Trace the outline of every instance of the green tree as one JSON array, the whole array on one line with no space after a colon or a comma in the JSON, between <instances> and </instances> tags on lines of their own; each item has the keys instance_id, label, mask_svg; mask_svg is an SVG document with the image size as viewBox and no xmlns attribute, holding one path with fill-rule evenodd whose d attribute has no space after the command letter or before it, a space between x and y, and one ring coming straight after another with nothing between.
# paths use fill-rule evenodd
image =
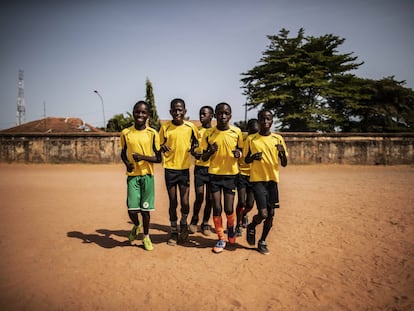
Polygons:
<instances>
[{"instance_id":1,"label":"green tree","mask_svg":"<svg viewBox=\"0 0 414 311\"><path fill-rule=\"evenodd\" d=\"M365 95L351 112L352 119L356 120L350 130L361 132L409 132L414 131L414 93L412 89L404 87L405 81L396 81L393 76L378 80L362 79L361 93Z\"/></svg>"},{"instance_id":2,"label":"green tree","mask_svg":"<svg viewBox=\"0 0 414 311\"><path fill-rule=\"evenodd\" d=\"M150 110L149 126L159 131L161 126L160 120L158 116L154 97L153 93L153 89L151 81L147 78L146 81L146 102L149 104Z\"/></svg>"},{"instance_id":3,"label":"green tree","mask_svg":"<svg viewBox=\"0 0 414 311\"><path fill-rule=\"evenodd\" d=\"M329 132L335 130L335 124L342 119L342 115L330 107L327 98L330 93L339 94L344 91L343 97L349 90L342 89L340 83L332 83L352 70L356 69L363 63L355 63L357 57L353 57L351 53L339 54L337 49L345 40L331 34L318 37L305 37L303 28L301 28L296 37L289 37L289 31L285 29L280 30L279 34L267 36L270 42L257 66L242 74L242 81L245 95L247 95L248 106L266 108L274 112L281 130L296 131L318 131Z\"/></svg>"},{"instance_id":4,"label":"green tree","mask_svg":"<svg viewBox=\"0 0 414 311\"><path fill-rule=\"evenodd\" d=\"M118 114L114 115L111 119L108 120L107 127L107 131L110 132L120 132L125 128L130 127L135 122L131 113L127 112L126 116L123 115L125 114Z\"/></svg>"}]
</instances>

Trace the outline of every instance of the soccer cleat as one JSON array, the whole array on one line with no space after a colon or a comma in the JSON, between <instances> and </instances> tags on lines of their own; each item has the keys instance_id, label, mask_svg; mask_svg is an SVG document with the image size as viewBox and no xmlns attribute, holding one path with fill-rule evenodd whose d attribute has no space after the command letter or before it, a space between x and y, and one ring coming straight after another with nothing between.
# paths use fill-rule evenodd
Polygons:
<instances>
[{"instance_id":1,"label":"soccer cleat","mask_svg":"<svg viewBox=\"0 0 414 311\"><path fill-rule=\"evenodd\" d=\"M202 227L202 233L207 236L210 236L212 232L211 233L211 229L210 225L206 224L203 224Z\"/></svg>"},{"instance_id":2,"label":"soccer cleat","mask_svg":"<svg viewBox=\"0 0 414 311\"><path fill-rule=\"evenodd\" d=\"M249 245L255 245L255 236L256 230L254 225L253 224L249 224L247 227L247 233L246 238Z\"/></svg>"},{"instance_id":3,"label":"soccer cleat","mask_svg":"<svg viewBox=\"0 0 414 311\"><path fill-rule=\"evenodd\" d=\"M152 241L151 240L149 236L145 237L144 236L143 242L145 250L150 251L154 250L153 249Z\"/></svg>"},{"instance_id":4,"label":"soccer cleat","mask_svg":"<svg viewBox=\"0 0 414 311\"><path fill-rule=\"evenodd\" d=\"M222 240L219 240L213 248L213 252L217 254L221 253L223 251L226 246L226 242Z\"/></svg>"},{"instance_id":5,"label":"soccer cleat","mask_svg":"<svg viewBox=\"0 0 414 311\"><path fill-rule=\"evenodd\" d=\"M189 234L188 225L186 224L181 224L180 227L180 241L183 242L189 241L188 240Z\"/></svg>"},{"instance_id":6,"label":"soccer cleat","mask_svg":"<svg viewBox=\"0 0 414 311\"><path fill-rule=\"evenodd\" d=\"M228 228L227 229L228 239L229 243L234 244L236 241L236 233L234 229L234 227L230 227Z\"/></svg>"},{"instance_id":7,"label":"soccer cleat","mask_svg":"<svg viewBox=\"0 0 414 311\"><path fill-rule=\"evenodd\" d=\"M169 239L167 243L168 245L173 246L177 245L178 241L178 233L177 231L173 231L173 233L172 231Z\"/></svg>"},{"instance_id":8,"label":"soccer cleat","mask_svg":"<svg viewBox=\"0 0 414 311\"><path fill-rule=\"evenodd\" d=\"M270 254L270 252L265 241L259 241L258 244L258 251L263 254L266 255Z\"/></svg>"},{"instance_id":9,"label":"soccer cleat","mask_svg":"<svg viewBox=\"0 0 414 311\"><path fill-rule=\"evenodd\" d=\"M238 225L236 227L236 235L237 237L241 237L242 235L242 230L243 232L242 226Z\"/></svg>"},{"instance_id":10,"label":"soccer cleat","mask_svg":"<svg viewBox=\"0 0 414 311\"><path fill-rule=\"evenodd\" d=\"M131 242L135 240L140 231L142 226L140 222L138 225L139 226L134 225L128 237L129 241L131 241Z\"/></svg>"}]
</instances>

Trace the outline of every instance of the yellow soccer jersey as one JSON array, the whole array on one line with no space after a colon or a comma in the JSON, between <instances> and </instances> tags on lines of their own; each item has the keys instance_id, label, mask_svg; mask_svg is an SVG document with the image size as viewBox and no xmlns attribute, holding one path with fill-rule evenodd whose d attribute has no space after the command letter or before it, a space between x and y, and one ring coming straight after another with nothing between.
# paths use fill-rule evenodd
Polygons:
<instances>
[{"instance_id":1,"label":"yellow soccer jersey","mask_svg":"<svg viewBox=\"0 0 414 311\"><path fill-rule=\"evenodd\" d=\"M211 130L211 128L208 128L208 129L201 126L198 129L200 136L199 143L199 147L197 148L196 149L197 152L202 153L203 149L201 147L203 137L208 130ZM209 160L207 161L202 161L201 158L199 160L195 160L195 165L199 166L208 167L209 165Z\"/></svg>"},{"instance_id":2,"label":"yellow soccer jersey","mask_svg":"<svg viewBox=\"0 0 414 311\"><path fill-rule=\"evenodd\" d=\"M146 156L152 156L155 154L154 149L159 151L160 147L160 140L158 132L152 128L148 127L142 130L138 130L133 126L122 130L120 138L121 148L123 149L126 145L127 151L127 157L129 162L134 164L134 168L132 172L127 172L127 176L143 176L148 174L152 175L154 174L153 163L148 162L144 161L135 162L132 156L133 152L139 154Z\"/></svg>"},{"instance_id":3,"label":"yellow soccer jersey","mask_svg":"<svg viewBox=\"0 0 414 311\"><path fill-rule=\"evenodd\" d=\"M263 136L258 133L248 136L243 149L243 156L245 157L248 153L253 154L258 152L262 152L262 160L255 160L251 163L250 178L250 182L267 181L272 181L279 182L278 157L278 152L275 145L280 144L284 146L286 153L286 157L288 154L285 142L282 136L272 132L269 136Z\"/></svg>"},{"instance_id":4,"label":"yellow soccer jersey","mask_svg":"<svg viewBox=\"0 0 414 311\"><path fill-rule=\"evenodd\" d=\"M235 175L239 173L238 163L238 159L234 157L233 151L237 148L243 148L243 139L241 130L237 127L230 125L229 129L224 131L218 130L216 126L210 129L212 130L207 131L203 137L201 147L203 150L207 150L209 144L217 143L218 147L217 151L210 157L209 173L217 175Z\"/></svg>"},{"instance_id":5,"label":"yellow soccer jersey","mask_svg":"<svg viewBox=\"0 0 414 311\"><path fill-rule=\"evenodd\" d=\"M243 155L242 157L238 159L239 167L240 174L248 176L250 175L250 172L251 164L249 164L245 163L245 158ZM246 141L248 136L249 136L248 133L243 133L243 143L244 145ZM252 134L250 135L255 135L253 134Z\"/></svg>"},{"instance_id":6,"label":"yellow soccer jersey","mask_svg":"<svg viewBox=\"0 0 414 311\"><path fill-rule=\"evenodd\" d=\"M179 170L191 168L191 157L190 151L192 138L199 140L199 132L193 123L186 121L181 125L175 125L170 121L164 124L163 124L160 130L160 143L168 146L171 150L163 154L163 168Z\"/></svg>"}]
</instances>

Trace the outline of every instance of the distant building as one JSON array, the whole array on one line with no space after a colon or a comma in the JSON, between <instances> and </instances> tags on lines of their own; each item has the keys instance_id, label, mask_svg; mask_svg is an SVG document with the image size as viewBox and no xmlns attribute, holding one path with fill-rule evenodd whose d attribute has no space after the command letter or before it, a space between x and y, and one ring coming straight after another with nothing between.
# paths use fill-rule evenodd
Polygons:
<instances>
[{"instance_id":1,"label":"distant building","mask_svg":"<svg viewBox=\"0 0 414 311\"><path fill-rule=\"evenodd\" d=\"M48 117L43 119L33 121L22 124L5 130L1 130L0 133L75 133L88 132L105 133L105 132L92 126L89 124L85 123L82 119L74 117Z\"/></svg>"}]
</instances>

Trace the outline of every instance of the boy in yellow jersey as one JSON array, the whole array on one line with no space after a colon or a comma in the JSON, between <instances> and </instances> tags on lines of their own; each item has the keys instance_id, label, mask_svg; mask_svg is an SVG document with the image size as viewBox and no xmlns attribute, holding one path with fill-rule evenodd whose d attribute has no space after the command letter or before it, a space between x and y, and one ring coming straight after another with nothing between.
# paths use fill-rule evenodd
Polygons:
<instances>
[{"instance_id":1,"label":"boy in yellow jersey","mask_svg":"<svg viewBox=\"0 0 414 311\"><path fill-rule=\"evenodd\" d=\"M210 184L213 201L213 219L216 232L218 236L218 241L214 247L212 252L221 253L224 249L226 245L224 232L222 216L221 216L223 208L222 203L222 191L224 196L224 209L227 220L227 229L228 241L234 244L236 240L235 226L234 198L236 190L236 177L239 172L238 164L238 160L242 155L241 151L243 143L242 133L239 128L229 124L231 117L231 107L226 103L219 103L215 108L215 116L217 120L217 125L210 130L207 131L203 137L201 147L203 151L202 158L203 161L210 160L209 170L210 178Z\"/></svg>"},{"instance_id":2,"label":"boy in yellow jersey","mask_svg":"<svg viewBox=\"0 0 414 311\"><path fill-rule=\"evenodd\" d=\"M265 240L273 224L274 213L274 209L279 207L279 196L278 192L279 174L278 166L280 161L281 166L285 167L287 164L287 149L283 137L270 131L273 121L273 113L269 110L266 109L259 111L258 116L260 130L257 134L251 135L246 140L243 150L246 163L251 163L250 179L253 189L258 210L258 214L253 217L252 221L247 227L247 242L251 245L255 245L255 240L256 226L264 220L262 235L258 243L258 251L266 255L270 253Z\"/></svg>"},{"instance_id":3,"label":"boy in yellow jersey","mask_svg":"<svg viewBox=\"0 0 414 311\"><path fill-rule=\"evenodd\" d=\"M129 235L129 240L132 242L138 234L141 227L138 218L139 211L142 215L144 235L143 241L144 248L149 251L153 249L152 243L149 234L150 212L154 210L154 174L153 163L161 163L160 141L158 132L155 130L146 126L146 122L150 114L148 104L144 101L139 101L134 105L133 110L134 125L121 131L120 141L122 150L121 153L121 158L127 169L127 200L128 214L134 225Z\"/></svg>"},{"instance_id":4,"label":"boy in yellow jersey","mask_svg":"<svg viewBox=\"0 0 414 311\"><path fill-rule=\"evenodd\" d=\"M247 227L248 221L247 215L249 211L250 212L254 205L254 197L253 190L250 183L250 168L251 164L246 164L242 156L239 160L239 168L240 172L237 176L236 182L237 190L237 195L238 199L236 211L237 222L236 229L236 236L242 236L242 229L243 225ZM244 141L246 141L247 137L258 132L259 128L258 120L254 118L247 121L247 129L248 131L244 137Z\"/></svg>"},{"instance_id":5,"label":"boy in yellow jersey","mask_svg":"<svg viewBox=\"0 0 414 311\"><path fill-rule=\"evenodd\" d=\"M211 214L212 205L211 200L212 202L209 180L208 168L209 166L209 161L205 162L201 160L202 150L198 147L193 153L195 158L194 175L195 199L193 207L193 215L190 224L189 229L191 233L197 232L197 226L199 219L199 213L205 196L205 204L202 223L201 224L201 230L204 235L210 235L211 233L209 222ZM202 106L199 111L199 119L202 125L198 128L201 139L206 131L212 127L211 122L215 112L211 106Z\"/></svg>"},{"instance_id":6,"label":"boy in yellow jersey","mask_svg":"<svg viewBox=\"0 0 414 311\"><path fill-rule=\"evenodd\" d=\"M162 125L160 132L161 150L163 153L163 163L165 175L165 180L169 198L169 216L171 227L171 234L167 244L173 246L177 244L179 239L183 242L187 241L189 232L188 229L187 219L189 212L189 199L190 181L189 170L191 163L190 153L198 143L199 137L198 131L194 124L184 119L186 112L186 108L184 100L178 98L171 100L170 109L172 120ZM178 233L178 222L177 209L178 204L177 193L177 186L180 193L181 212L180 227L180 237Z\"/></svg>"}]
</instances>

